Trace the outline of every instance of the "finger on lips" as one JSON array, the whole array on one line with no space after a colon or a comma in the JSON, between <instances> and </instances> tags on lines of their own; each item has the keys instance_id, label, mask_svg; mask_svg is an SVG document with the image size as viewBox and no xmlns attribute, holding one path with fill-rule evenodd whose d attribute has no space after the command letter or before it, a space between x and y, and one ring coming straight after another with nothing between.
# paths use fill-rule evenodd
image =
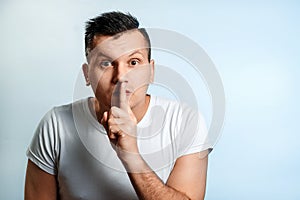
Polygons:
<instances>
[{"instance_id":1,"label":"finger on lips","mask_svg":"<svg viewBox=\"0 0 300 200\"><path fill-rule=\"evenodd\" d=\"M104 112L103 116L101 120L101 124L105 127L108 133L109 138L112 139L117 139L117 137L124 137L125 135L124 131L122 130L120 125L124 125L128 119L129 117L128 112L130 108L128 102L126 95L126 82L120 82L120 85L115 86L117 87L112 97L112 106L109 112ZM117 104L115 103L118 102Z\"/></svg>"},{"instance_id":2,"label":"finger on lips","mask_svg":"<svg viewBox=\"0 0 300 200\"><path fill-rule=\"evenodd\" d=\"M123 82L121 83L120 92L120 96L119 94L120 102L119 100L120 104L120 108L123 110L127 110L128 108L128 102L126 96L126 86L127 82Z\"/></svg>"},{"instance_id":3,"label":"finger on lips","mask_svg":"<svg viewBox=\"0 0 300 200\"><path fill-rule=\"evenodd\" d=\"M112 94L111 105L111 107L117 107L121 109L127 110L128 108L128 104L126 94L126 86L127 82L125 81L121 81L123 82L118 82L115 86L114 90Z\"/></svg>"}]
</instances>

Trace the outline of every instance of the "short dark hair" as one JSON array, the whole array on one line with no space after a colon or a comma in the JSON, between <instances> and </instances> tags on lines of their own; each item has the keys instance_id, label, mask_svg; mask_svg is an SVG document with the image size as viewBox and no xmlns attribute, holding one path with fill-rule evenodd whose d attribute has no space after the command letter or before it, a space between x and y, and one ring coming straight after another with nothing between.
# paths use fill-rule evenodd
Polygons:
<instances>
[{"instance_id":1,"label":"short dark hair","mask_svg":"<svg viewBox=\"0 0 300 200\"><path fill-rule=\"evenodd\" d=\"M94 36L112 36L122 32L130 30L137 29L140 31L140 32L144 37L147 43L148 47L148 61L150 61L151 57L151 45L149 36L145 29L143 28L138 29L138 27L139 27L139 23L137 19L130 14L129 13L125 14L121 12L113 11L114 12L110 12L104 13L94 18L93 18L86 22L85 35L85 55L87 56L89 52L90 51L94 48L93 43Z\"/></svg>"}]
</instances>

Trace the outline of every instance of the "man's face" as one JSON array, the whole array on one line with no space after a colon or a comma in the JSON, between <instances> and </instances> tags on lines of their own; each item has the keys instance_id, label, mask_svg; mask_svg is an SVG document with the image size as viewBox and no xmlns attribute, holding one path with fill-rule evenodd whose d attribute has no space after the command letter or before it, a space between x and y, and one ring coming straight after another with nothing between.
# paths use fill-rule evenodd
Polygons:
<instances>
[{"instance_id":1,"label":"man's face","mask_svg":"<svg viewBox=\"0 0 300 200\"><path fill-rule=\"evenodd\" d=\"M98 36L94 38L94 44L95 48L89 53L88 58L89 65L83 68L86 79L90 82L95 95L101 106L110 109L112 100L114 101L113 94L118 94L117 87L121 82L126 82L126 93L131 109L145 102L145 97L148 85L153 79L154 60L148 61L148 53L147 44L142 34L137 30L132 30L113 36Z\"/></svg>"}]
</instances>

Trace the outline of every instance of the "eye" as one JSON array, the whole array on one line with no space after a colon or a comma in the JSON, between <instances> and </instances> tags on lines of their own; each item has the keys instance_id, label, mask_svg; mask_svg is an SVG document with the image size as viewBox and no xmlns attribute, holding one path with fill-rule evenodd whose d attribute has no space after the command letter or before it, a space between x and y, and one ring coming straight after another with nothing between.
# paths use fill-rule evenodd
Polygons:
<instances>
[{"instance_id":1,"label":"eye","mask_svg":"<svg viewBox=\"0 0 300 200\"><path fill-rule=\"evenodd\" d=\"M110 61L101 61L100 64L101 67L105 68L113 65L112 64Z\"/></svg>"},{"instance_id":2,"label":"eye","mask_svg":"<svg viewBox=\"0 0 300 200\"><path fill-rule=\"evenodd\" d=\"M131 59L133 60L130 60L130 64L131 66L135 66L139 64L139 60L135 59Z\"/></svg>"}]
</instances>

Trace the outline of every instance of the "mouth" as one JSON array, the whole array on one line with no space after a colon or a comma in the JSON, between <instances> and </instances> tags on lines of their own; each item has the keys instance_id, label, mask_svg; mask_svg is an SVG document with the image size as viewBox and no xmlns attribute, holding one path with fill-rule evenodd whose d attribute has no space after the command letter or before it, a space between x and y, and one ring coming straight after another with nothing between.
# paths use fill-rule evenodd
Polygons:
<instances>
[{"instance_id":1,"label":"mouth","mask_svg":"<svg viewBox=\"0 0 300 200\"><path fill-rule=\"evenodd\" d=\"M132 94L133 93L129 90L126 90L126 95L128 96Z\"/></svg>"}]
</instances>

